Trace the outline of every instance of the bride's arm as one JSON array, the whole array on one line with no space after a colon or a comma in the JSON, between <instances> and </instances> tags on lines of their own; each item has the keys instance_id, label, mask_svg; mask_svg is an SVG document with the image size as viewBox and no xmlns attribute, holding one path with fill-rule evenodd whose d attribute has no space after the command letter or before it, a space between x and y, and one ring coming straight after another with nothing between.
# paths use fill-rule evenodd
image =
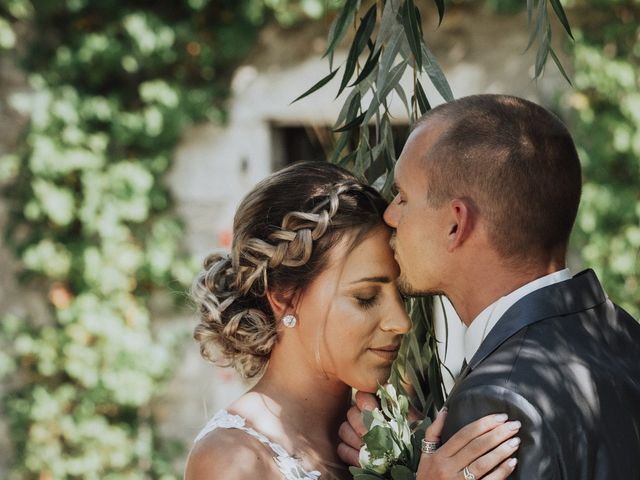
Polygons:
<instances>
[{"instance_id":1,"label":"bride's arm","mask_svg":"<svg viewBox=\"0 0 640 480\"><path fill-rule=\"evenodd\" d=\"M236 478L257 478L264 479L279 478L274 473L273 460L263 446L257 443L243 432L229 429L227 430L216 430L208 434L194 445L188 457L184 476L184 480L226 480Z\"/></svg>"}]
</instances>

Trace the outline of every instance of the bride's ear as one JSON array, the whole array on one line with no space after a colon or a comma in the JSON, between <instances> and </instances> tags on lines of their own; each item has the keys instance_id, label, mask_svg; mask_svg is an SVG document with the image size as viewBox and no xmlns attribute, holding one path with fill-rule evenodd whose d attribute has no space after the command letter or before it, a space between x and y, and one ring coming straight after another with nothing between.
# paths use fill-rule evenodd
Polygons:
<instances>
[{"instance_id":1,"label":"bride's ear","mask_svg":"<svg viewBox=\"0 0 640 480\"><path fill-rule=\"evenodd\" d=\"M284 291L267 290L267 298L275 318L277 320L281 319L284 315L295 313L297 309L297 305L300 295L297 290L291 291Z\"/></svg>"}]
</instances>

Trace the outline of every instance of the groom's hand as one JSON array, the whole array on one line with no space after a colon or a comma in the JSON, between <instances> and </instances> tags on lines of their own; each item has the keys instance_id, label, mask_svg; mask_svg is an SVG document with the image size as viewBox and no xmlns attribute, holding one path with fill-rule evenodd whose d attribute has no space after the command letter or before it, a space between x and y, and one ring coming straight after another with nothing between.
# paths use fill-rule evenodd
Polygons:
<instances>
[{"instance_id":1,"label":"groom's hand","mask_svg":"<svg viewBox=\"0 0 640 480\"><path fill-rule=\"evenodd\" d=\"M362 437L367 433L367 429L364 424L362 417L362 410L368 410L370 411L380 407L375 395L358 391L355 395L355 405L351 407L347 413L347 420L341 424L338 432L341 442L338 447L338 454L342 461L348 465L359 466L359 450L363 444Z\"/></svg>"}]
</instances>

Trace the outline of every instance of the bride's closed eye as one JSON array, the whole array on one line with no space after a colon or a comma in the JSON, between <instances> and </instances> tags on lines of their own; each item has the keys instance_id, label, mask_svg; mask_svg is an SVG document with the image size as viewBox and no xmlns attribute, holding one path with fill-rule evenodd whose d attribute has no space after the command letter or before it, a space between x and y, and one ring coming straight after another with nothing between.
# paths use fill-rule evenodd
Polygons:
<instances>
[{"instance_id":1,"label":"bride's closed eye","mask_svg":"<svg viewBox=\"0 0 640 480\"><path fill-rule=\"evenodd\" d=\"M373 294L361 295L354 295L354 297L361 308L365 309L369 309L376 305L379 296L377 292Z\"/></svg>"}]
</instances>

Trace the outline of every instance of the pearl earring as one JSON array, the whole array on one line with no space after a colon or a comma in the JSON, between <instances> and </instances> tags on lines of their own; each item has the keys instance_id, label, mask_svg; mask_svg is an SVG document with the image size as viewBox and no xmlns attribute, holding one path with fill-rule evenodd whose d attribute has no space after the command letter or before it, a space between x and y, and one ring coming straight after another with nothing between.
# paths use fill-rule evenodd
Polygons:
<instances>
[{"instance_id":1,"label":"pearl earring","mask_svg":"<svg viewBox=\"0 0 640 480\"><path fill-rule=\"evenodd\" d=\"M287 314L282 318L282 322L286 328L292 328L296 326L297 320L296 316L292 314Z\"/></svg>"}]
</instances>

